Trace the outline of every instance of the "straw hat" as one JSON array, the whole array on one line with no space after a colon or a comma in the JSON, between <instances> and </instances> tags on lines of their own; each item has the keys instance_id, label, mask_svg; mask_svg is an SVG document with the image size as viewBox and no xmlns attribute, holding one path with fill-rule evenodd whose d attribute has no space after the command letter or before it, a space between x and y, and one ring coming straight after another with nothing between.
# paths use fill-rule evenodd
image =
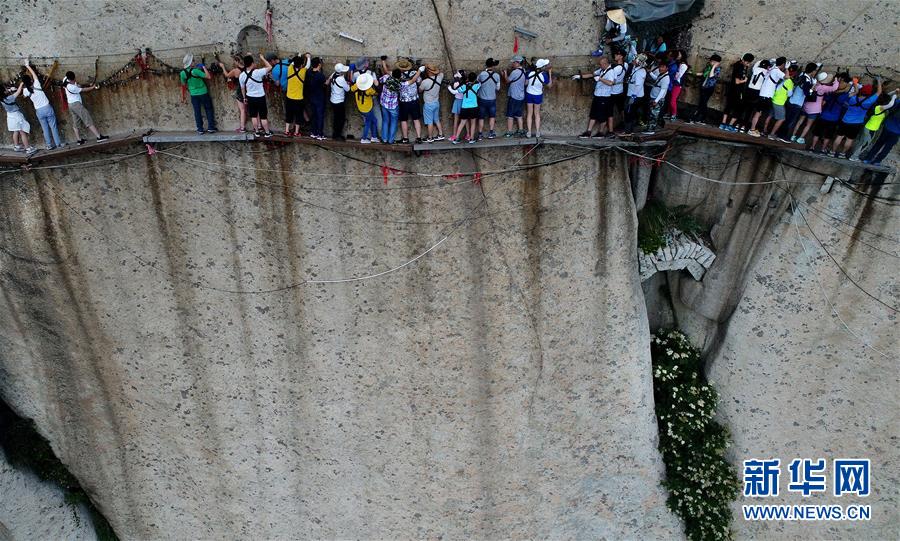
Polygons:
<instances>
[{"instance_id":1,"label":"straw hat","mask_svg":"<svg viewBox=\"0 0 900 541\"><path fill-rule=\"evenodd\" d=\"M426 62L425 67L428 72L436 74L440 72L440 68L437 64L433 63L427 63Z\"/></svg>"},{"instance_id":2,"label":"straw hat","mask_svg":"<svg viewBox=\"0 0 900 541\"><path fill-rule=\"evenodd\" d=\"M186 69L190 67L193 63L193 56L190 52L184 56L183 61L183 67Z\"/></svg>"},{"instance_id":3,"label":"straw hat","mask_svg":"<svg viewBox=\"0 0 900 541\"><path fill-rule=\"evenodd\" d=\"M623 9L615 9L613 10L609 10L606 14L609 19L618 24L626 24L626 19L625 14Z\"/></svg>"},{"instance_id":4,"label":"straw hat","mask_svg":"<svg viewBox=\"0 0 900 541\"><path fill-rule=\"evenodd\" d=\"M540 69L550 64L550 60L549 59L545 59L541 58L543 59L538 59L535 64L536 68Z\"/></svg>"},{"instance_id":5,"label":"straw hat","mask_svg":"<svg viewBox=\"0 0 900 541\"><path fill-rule=\"evenodd\" d=\"M395 66L398 70L399 69L403 71L410 70L414 67L412 63L409 59L403 58L398 60Z\"/></svg>"},{"instance_id":6,"label":"straw hat","mask_svg":"<svg viewBox=\"0 0 900 541\"><path fill-rule=\"evenodd\" d=\"M373 75L369 72L364 72L357 77L356 85L359 90L363 91L367 90L372 87L374 83L374 79Z\"/></svg>"}]
</instances>

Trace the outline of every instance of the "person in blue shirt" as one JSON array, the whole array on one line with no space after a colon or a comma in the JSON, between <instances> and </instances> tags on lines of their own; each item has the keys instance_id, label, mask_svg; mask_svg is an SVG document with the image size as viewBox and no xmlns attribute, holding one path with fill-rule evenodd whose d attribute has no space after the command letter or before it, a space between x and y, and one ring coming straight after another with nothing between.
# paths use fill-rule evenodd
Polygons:
<instances>
[{"instance_id":1,"label":"person in blue shirt","mask_svg":"<svg viewBox=\"0 0 900 541\"><path fill-rule=\"evenodd\" d=\"M835 157L849 158L854 142L865 122L867 113L875 104L882 91L882 82L880 78L876 78L877 90L872 94L871 86L861 87L856 83L848 94L841 97L846 108L840 120L837 131L837 137L834 143L834 153Z\"/></svg>"},{"instance_id":2,"label":"person in blue shirt","mask_svg":"<svg viewBox=\"0 0 900 541\"><path fill-rule=\"evenodd\" d=\"M818 152L831 155L831 143L836 134L837 126L843 112L844 104L843 100L850 87L850 77L846 72L836 76L840 81L838 88L835 92L828 94L823 101L822 110L813 127L813 138L809 149L814 152ZM820 140L822 141L821 149L817 151L817 147Z\"/></svg>"},{"instance_id":3,"label":"person in blue shirt","mask_svg":"<svg viewBox=\"0 0 900 541\"><path fill-rule=\"evenodd\" d=\"M895 109L884 121L881 134L868 152L863 158L864 163L875 165L880 165L883 159L889 154L900 138L900 115Z\"/></svg>"},{"instance_id":4,"label":"person in blue shirt","mask_svg":"<svg viewBox=\"0 0 900 541\"><path fill-rule=\"evenodd\" d=\"M289 58L278 60L276 53L267 53L266 58L273 67L270 73L271 78L279 87L282 91L282 93L285 93L288 85L288 67L291 62Z\"/></svg>"}]
</instances>

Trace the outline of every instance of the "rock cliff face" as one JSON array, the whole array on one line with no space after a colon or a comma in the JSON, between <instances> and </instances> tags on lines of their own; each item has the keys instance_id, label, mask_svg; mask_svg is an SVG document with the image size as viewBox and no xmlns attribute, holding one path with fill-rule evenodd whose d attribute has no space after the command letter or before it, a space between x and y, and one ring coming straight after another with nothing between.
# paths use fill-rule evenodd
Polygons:
<instances>
[{"instance_id":1,"label":"rock cliff face","mask_svg":"<svg viewBox=\"0 0 900 541\"><path fill-rule=\"evenodd\" d=\"M405 176L384 185L376 167L307 147L252 153L249 147L209 146L172 150L186 158L158 155L94 169L37 172L3 183L3 299L3 397L38 424L120 533L128 537L308 536L313 537L501 536L538 537L670 537L679 535L679 525L664 507L649 370L648 332L636 269L635 216L623 157L594 153L544 169L485 177L481 186ZM453 156L393 161L392 166L431 173L457 171ZM410 266L381 277L346 283L302 284L304 280L340 279L379 273L408 261L446 237L446 241ZM484 165L509 162L510 151L479 153ZM570 154L538 150L522 163L551 161Z\"/></svg>"}]
</instances>

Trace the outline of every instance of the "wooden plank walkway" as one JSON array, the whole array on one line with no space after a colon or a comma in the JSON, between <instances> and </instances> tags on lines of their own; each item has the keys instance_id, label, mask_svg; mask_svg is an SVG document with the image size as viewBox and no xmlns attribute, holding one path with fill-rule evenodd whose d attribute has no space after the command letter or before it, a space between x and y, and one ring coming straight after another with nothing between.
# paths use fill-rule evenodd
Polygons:
<instances>
[{"instance_id":1,"label":"wooden plank walkway","mask_svg":"<svg viewBox=\"0 0 900 541\"><path fill-rule=\"evenodd\" d=\"M693 124L680 121L671 121L666 123L666 128L671 129L674 133L694 136L706 139L711 139L724 144L734 144L738 146L757 146L785 152L814 161L827 163L844 167L887 173L893 172L893 168L885 165L873 165L841 158L837 158L809 151L804 145L793 143L787 143L762 137L753 137L744 133L721 130L716 126L705 124Z\"/></svg>"},{"instance_id":2,"label":"wooden plank walkway","mask_svg":"<svg viewBox=\"0 0 900 541\"><path fill-rule=\"evenodd\" d=\"M29 156L22 152L16 152L9 148L0 150L0 163L11 164L30 164L46 161L62 159L108 149L140 143L147 132L134 131L130 133L113 135L109 140L102 142L96 142L92 137L85 144L80 146L75 143L71 142L60 148L49 150L40 150Z\"/></svg>"},{"instance_id":3,"label":"wooden plank walkway","mask_svg":"<svg viewBox=\"0 0 900 541\"><path fill-rule=\"evenodd\" d=\"M893 173L893 168L885 165L877 166L818 154L806 150L803 145L753 137L737 132L724 131L715 126L672 121L661 130L653 134L631 134L614 137L582 139L574 136L547 136L538 138L506 138L484 139L473 144L463 143L455 145L448 141L414 144L386 144L380 143L362 144L357 140L319 140L306 136L297 138L278 135L268 138L255 137L252 133L220 132L213 134L199 134L193 131L163 131L145 130L111 136L109 140L101 143L89 142L81 146L71 143L61 148L49 151L41 150L30 156L14 151L10 148L0 149L0 164L28 165L47 161L63 159L133 144L234 142L275 145L301 144L331 149L362 149L388 152L409 153L456 151L468 149L531 147L538 144L550 146L574 146L588 148L628 147L637 148L664 146L675 137L684 136L713 140L720 144L745 147L754 146L781 152L831 166L885 173Z\"/></svg>"}]
</instances>

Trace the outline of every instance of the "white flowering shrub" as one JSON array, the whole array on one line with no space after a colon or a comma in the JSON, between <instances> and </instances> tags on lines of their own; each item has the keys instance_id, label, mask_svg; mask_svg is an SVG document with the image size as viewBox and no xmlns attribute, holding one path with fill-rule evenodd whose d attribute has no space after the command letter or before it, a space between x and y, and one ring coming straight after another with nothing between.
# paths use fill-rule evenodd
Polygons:
<instances>
[{"instance_id":1,"label":"white flowering shrub","mask_svg":"<svg viewBox=\"0 0 900 541\"><path fill-rule=\"evenodd\" d=\"M723 456L730 443L730 435L727 429L713 420L718 399L716 391L703 375L701 358L698 350L692 346L684 334L676 330L662 330L651 337L655 405L659 427L659 448L666 466L666 479L663 483L669 492L667 506L683 519L687 536L693 541L732 540L730 502L735 499L740 489L739 479Z\"/></svg>"}]
</instances>

